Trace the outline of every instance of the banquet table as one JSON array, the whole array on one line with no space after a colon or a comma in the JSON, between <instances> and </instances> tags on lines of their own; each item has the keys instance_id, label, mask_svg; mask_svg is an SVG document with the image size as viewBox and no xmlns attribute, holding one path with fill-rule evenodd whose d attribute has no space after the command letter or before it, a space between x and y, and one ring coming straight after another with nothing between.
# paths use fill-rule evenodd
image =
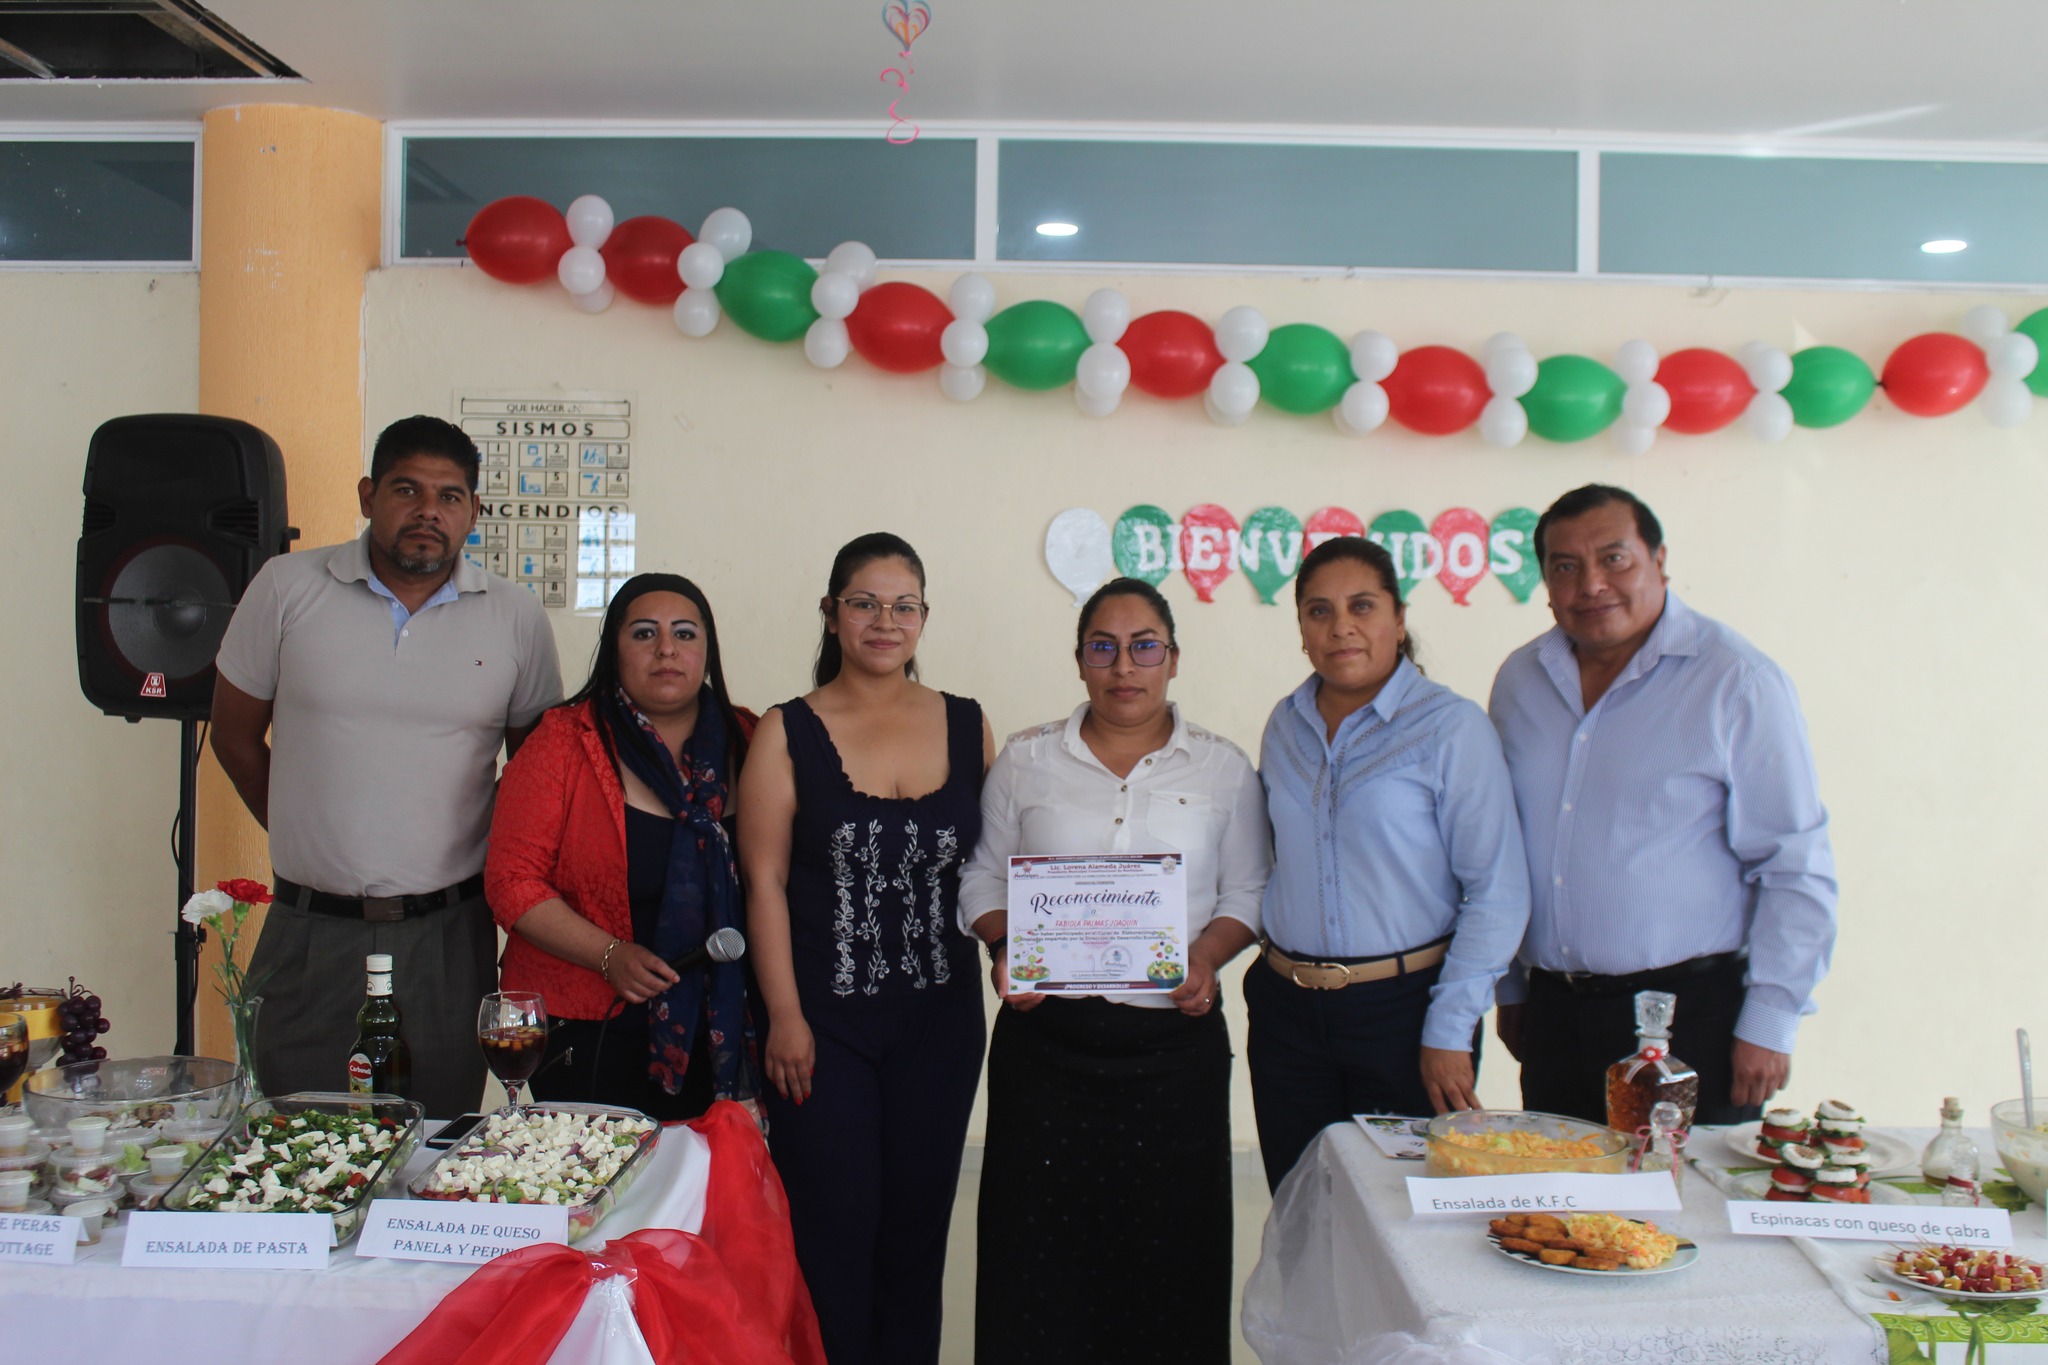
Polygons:
<instances>
[{"instance_id":1,"label":"banquet table","mask_svg":"<svg viewBox=\"0 0 2048 1365\"><path fill-rule=\"evenodd\" d=\"M1859 1313L1793 1238L1737 1236L1729 1231L1725 1197L1698 1169L1685 1171L1682 1212L1654 1216L1659 1225L1698 1244L1698 1262L1674 1274L1613 1279L1550 1273L1500 1254L1485 1243L1483 1217L1413 1220L1403 1177L1421 1174L1421 1163L1384 1158L1354 1123L1326 1129L1277 1191L1263 1235L1262 1254L1243 1295L1243 1333L1264 1365L1355 1365L1399 1358L1540 1362L1684 1361L1699 1365L1774 1362L1881 1365L1889 1358L1868 1310ZM2042 1212L2031 1209L2013 1215L2016 1245L2040 1246ZM1462 1356L1414 1349L1412 1341L1439 1348L1468 1347ZM1693 1136L1703 1152L1714 1136L1704 1128ZM1975 1135L1988 1159L1990 1134ZM1927 1134L1904 1133L1908 1142L1924 1142Z\"/></svg>"},{"instance_id":2,"label":"banquet table","mask_svg":"<svg viewBox=\"0 0 2048 1365\"><path fill-rule=\"evenodd\" d=\"M228 1361L288 1361L295 1365L371 1365L398 1343L477 1268L473 1266L359 1257L351 1244L331 1252L324 1272L124 1268L120 1263L126 1219L92 1246L82 1246L72 1266L0 1265L0 1337L12 1360L137 1360L159 1365L216 1365ZM703 1136L686 1126L666 1127L649 1164L581 1251L648 1226L702 1230L711 1150ZM601 1354L599 1338L618 1322L623 1302L615 1292L590 1294L554 1359L593 1359ZM399 1190L443 1153L421 1147L393 1187Z\"/></svg>"}]
</instances>

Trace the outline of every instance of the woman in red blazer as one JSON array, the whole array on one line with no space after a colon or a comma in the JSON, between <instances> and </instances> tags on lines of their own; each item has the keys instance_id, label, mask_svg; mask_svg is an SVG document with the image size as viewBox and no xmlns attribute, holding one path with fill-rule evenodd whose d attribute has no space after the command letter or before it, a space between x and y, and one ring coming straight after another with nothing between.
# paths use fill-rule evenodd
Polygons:
<instances>
[{"instance_id":1,"label":"woman in red blazer","mask_svg":"<svg viewBox=\"0 0 2048 1365\"><path fill-rule=\"evenodd\" d=\"M755 718L732 705L725 685L713 613L700 588L675 574L642 574L623 584L606 612L589 680L574 696L547 713L507 767L500 782L485 869L486 895L509 940L501 964L501 989L540 992L551 1019L547 1058L532 1084L536 1098L625 1104L664 1119L694 1118L717 1097L751 1102L759 1090L757 1051L744 969L739 962L695 967L680 974L666 965L745 917L728 832L733 793Z\"/></svg>"}]
</instances>

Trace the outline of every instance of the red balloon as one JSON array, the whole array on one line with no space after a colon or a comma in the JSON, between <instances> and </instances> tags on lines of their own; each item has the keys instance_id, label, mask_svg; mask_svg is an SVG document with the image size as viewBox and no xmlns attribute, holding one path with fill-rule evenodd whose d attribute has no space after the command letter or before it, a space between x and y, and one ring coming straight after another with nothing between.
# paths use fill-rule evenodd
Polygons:
<instances>
[{"instance_id":1,"label":"red balloon","mask_svg":"<svg viewBox=\"0 0 2048 1365\"><path fill-rule=\"evenodd\" d=\"M477 267L495 279L516 285L555 279L558 260L572 244L564 215L548 202L529 196L510 196L489 203L473 217L461 242Z\"/></svg>"},{"instance_id":2,"label":"red balloon","mask_svg":"<svg viewBox=\"0 0 2048 1365\"><path fill-rule=\"evenodd\" d=\"M1186 577L1203 603L1213 602L1214 589L1230 576L1234 568L1235 533L1240 529L1237 520L1228 510L1213 504L1202 504L1190 509L1181 519L1180 551Z\"/></svg>"},{"instance_id":3,"label":"red balloon","mask_svg":"<svg viewBox=\"0 0 2048 1365\"><path fill-rule=\"evenodd\" d=\"M944 362L939 338L953 317L945 303L928 290L908 282L894 281L872 286L861 295L859 303L846 321L852 348L876 367L898 373L912 373L932 369Z\"/></svg>"},{"instance_id":4,"label":"red balloon","mask_svg":"<svg viewBox=\"0 0 2048 1365\"><path fill-rule=\"evenodd\" d=\"M606 277L622 294L647 304L671 304L685 289L677 269L678 256L695 239L684 227L670 220L652 215L635 217L616 224L600 251L606 263Z\"/></svg>"},{"instance_id":5,"label":"red balloon","mask_svg":"<svg viewBox=\"0 0 2048 1365\"><path fill-rule=\"evenodd\" d=\"M1342 537L1364 537L1366 530L1365 524L1356 514L1345 508L1329 506L1314 511L1304 522L1304 534L1307 545L1312 549L1330 539Z\"/></svg>"},{"instance_id":6,"label":"red balloon","mask_svg":"<svg viewBox=\"0 0 2048 1365\"><path fill-rule=\"evenodd\" d=\"M1703 434L1721 429L1740 418L1756 391L1739 362L1720 352L1704 348L1690 348L1663 357L1654 380L1665 388L1671 400L1670 414L1665 424L1668 429L1687 434Z\"/></svg>"},{"instance_id":7,"label":"red balloon","mask_svg":"<svg viewBox=\"0 0 2048 1365\"><path fill-rule=\"evenodd\" d=\"M1117 344L1129 356L1132 386L1161 398L1186 398L1202 393L1223 361L1209 325L1189 313L1168 310L1146 314L1131 321Z\"/></svg>"},{"instance_id":8,"label":"red balloon","mask_svg":"<svg viewBox=\"0 0 2048 1365\"><path fill-rule=\"evenodd\" d=\"M1426 346L1401 352L1395 369L1382 383L1388 395L1391 417L1410 429L1424 434L1447 435L1467 428L1477 420L1490 395L1484 371L1476 360L1450 346Z\"/></svg>"},{"instance_id":9,"label":"red balloon","mask_svg":"<svg viewBox=\"0 0 2048 1365\"><path fill-rule=\"evenodd\" d=\"M1954 334L1932 333L1917 336L1901 344L1886 361L1880 382L1893 403L1905 412L1926 417L1945 415L1962 408L1978 396L1990 376L1982 348Z\"/></svg>"},{"instance_id":10,"label":"red balloon","mask_svg":"<svg viewBox=\"0 0 2048 1365\"><path fill-rule=\"evenodd\" d=\"M1468 596L1472 588L1487 576L1490 562L1490 525L1486 518L1470 508L1453 508L1441 513L1430 527L1430 534L1441 548L1442 562L1436 576L1458 605L1469 605Z\"/></svg>"}]
</instances>

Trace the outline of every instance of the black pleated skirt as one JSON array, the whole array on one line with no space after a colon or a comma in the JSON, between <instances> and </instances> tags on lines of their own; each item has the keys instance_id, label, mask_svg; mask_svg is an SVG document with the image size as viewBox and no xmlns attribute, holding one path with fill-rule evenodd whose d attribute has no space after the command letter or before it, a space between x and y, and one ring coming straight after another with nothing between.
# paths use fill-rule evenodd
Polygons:
<instances>
[{"instance_id":1,"label":"black pleated skirt","mask_svg":"<svg viewBox=\"0 0 2048 1365\"><path fill-rule=\"evenodd\" d=\"M1091 998L1052 998L1027 1013L1003 1008L994 1027L988 1066L987 1142L980 1190L976 1320L976 1365L1034 1365L1115 1360L1121 1365L1228 1365L1231 1344L1232 1232L1229 1113L1230 1044L1220 1008L1198 1018Z\"/></svg>"}]
</instances>

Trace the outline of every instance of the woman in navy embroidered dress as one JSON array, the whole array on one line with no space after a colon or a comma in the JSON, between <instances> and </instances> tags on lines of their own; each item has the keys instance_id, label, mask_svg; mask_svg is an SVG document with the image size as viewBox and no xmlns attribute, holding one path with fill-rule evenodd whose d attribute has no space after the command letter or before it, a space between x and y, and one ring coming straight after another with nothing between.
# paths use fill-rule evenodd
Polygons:
<instances>
[{"instance_id":1,"label":"woman in navy embroidered dress","mask_svg":"<svg viewBox=\"0 0 2048 1365\"><path fill-rule=\"evenodd\" d=\"M788 1194L797 1255L808 1283L831 1365L919 1365L938 1361L945 1241L986 1034L974 942L956 929L959 867L980 836L979 796L994 741L977 703L922 687L915 679L914 653L928 619L923 567L913 548L896 536L875 532L840 549L820 608L824 624L813 692L767 713L755 734L742 780L741 864L748 891L749 940L769 1029L763 1056L773 1154Z\"/></svg>"}]
</instances>

